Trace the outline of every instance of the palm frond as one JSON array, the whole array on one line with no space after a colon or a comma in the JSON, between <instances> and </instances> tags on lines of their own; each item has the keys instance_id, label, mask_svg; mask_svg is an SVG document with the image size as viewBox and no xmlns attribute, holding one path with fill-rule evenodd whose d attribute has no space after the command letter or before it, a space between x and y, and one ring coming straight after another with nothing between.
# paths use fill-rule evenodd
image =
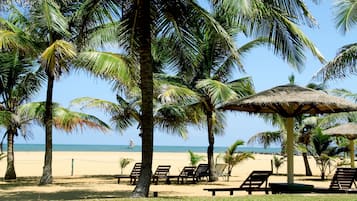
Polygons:
<instances>
[{"instance_id":1,"label":"palm frond","mask_svg":"<svg viewBox=\"0 0 357 201\"><path fill-rule=\"evenodd\" d=\"M72 43L68 42L64 40L57 40L48 47L46 49L41 55L41 61L47 72L49 72L55 76L57 78L63 71L67 71L69 70L67 65L63 65L67 62L68 62L76 56L76 50Z\"/></svg>"},{"instance_id":2,"label":"palm frond","mask_svg":"<svg viewBox=\"0 0 357 201\"><path fill-rule=\"evenodd\" d=\"M224 83L215 80L209 79L204 79L197 82L196 87L197 89L205 91L206 95L209 96L212 101L212 104L217 105L224 102L225 101L233 99L237 97L237 93Z\"/></svg>"},{"instance_id":3,"label":"palm frond","mask_svg":"<svg viewBox=\"0 0 357 201\"><path fill-rule=\"evenodd\" d=\"M335 20L337 28L343 33L344 33L348 32L351 28L352 26L356 25L357 21L357 1L353 0L337 0L339 1L335 1L334 7L335 15Z\"/></svg>"},{"instance_id":4,"label":"palm frond","mask_svg":"<svg viewBox=\"0 0 357 201\"><path fill-rule=\"evenodd\" d=\"M357 50L357 43L352 43L354 44L349 44L342 47L337 54L335 58L324 66L314 75L314 79L321 79L325 81L327 80L334 79L340 79L348 77L353 74L357 74L356 64L357 64L356 60Z\"/></svg>"},{"instance_id":5,"label":"palm frond","mask_svg":"<svg viewBox=\"0 0 357 201\"><path fill-rule=\"evenodd\" d=\"M70 34L68 30L68 22L65 16L61 13L60 6L53 0L42 0L40 1L35 1L30 10L31 16L33 18L31 21L37 24L34 26L36 26L44 36L49 33L61 35L59 36L70 36Z\"/></svg>"},{"instance_id":6,"label":"palm frond","mask_svg":"<svg viewBox=\"0 0 357 201\"><path fill-rule=\"evenodd\" d=\"M134 83L133 77L130 69L131 66L130 59L125 55L108 52L90 51L85 52L81 52L74 63L76 64L77 68L82 68L88 71L97 76L110 80L116 80L127 88L133 87Z\"/></svg>"},{"instance_id":7,"label":"palm frond","mask_svg":"<svg viewBox=\"0 0 357 201\"><path fill-rule=\"evenodd\" d=\"M282 142L283 138L282 135L283 131L266 131L268 132L264 132L258 133L253 136L248 140L248 144L252 144L258 142L256 143L263 144L264 148L266 148L272 144L273 143Z\"/></svg>"}]
</instances>

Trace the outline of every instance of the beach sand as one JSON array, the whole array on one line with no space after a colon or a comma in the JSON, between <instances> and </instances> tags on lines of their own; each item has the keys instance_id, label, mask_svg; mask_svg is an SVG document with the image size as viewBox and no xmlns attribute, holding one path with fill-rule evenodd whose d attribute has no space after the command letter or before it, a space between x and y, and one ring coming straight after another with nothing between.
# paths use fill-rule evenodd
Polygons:
<instances>
[{"instance_id":1,"label":"beach sand","mask_svg":"<svg viewBox=\"0 0 357 201\"><path fill-rule=\"evenodd\" d=\"M130 185L127 179L122 179L120 184L117 184L117 180L112 176L120 174L119 160L122 158L129 158L133 160L124 170L122 174L129 174L135 162L140 162L141 158L141 152L53 152L53 172L54 180L53 184L44 186L38 186L39 179L42 174L42 169L44 156L44 152L15 152L15 166L18 179L16 181L6 182L2 180L6 169L6 159L0 160L0 171L2 174L0 184L0 196L3 200L17 198L24 200L30 200L34 198L38 198L42 200L52 200L56 198L60 198L64 199L68 198L75 199L104 197L105 198L128 196L135 187L134 185ZM274 155L268 154L255 154L255 159L249 159L240 163L234 167L229 182L225 181L221 178L216 182L212 182L202 181L197 184L178 184L174 183L169 185L162 182L157 185L151 185L150 192L152 197L152 192L158 192L158 196L211 196L211 193L203 190L204 188L213 187L238 187L245 178L254 170L271 170L271 161ZM295 183L311 184L317 187L328 187L330 180L320 181L319 177L320 172L313 158L309 158L310 165L314 176L310 177L303 176L305 172L302 156L295 156L294 161ZM160 153L154 153L153 162L153 172L158 164L163 164L171 165L170 174L177 175L184 166L189 165L189 153ZM286 161L279 169L280 175L273 175L269 178L269 182L286 182ZM239 191L234 192L234 196L247 195L246 191ZM216 196L229 196L229 192L218 192ZM334 168L328 176L329 179L333 174ZM252 194L263 194L263 192L255 192Z\"/></svg>"}]
</instances>

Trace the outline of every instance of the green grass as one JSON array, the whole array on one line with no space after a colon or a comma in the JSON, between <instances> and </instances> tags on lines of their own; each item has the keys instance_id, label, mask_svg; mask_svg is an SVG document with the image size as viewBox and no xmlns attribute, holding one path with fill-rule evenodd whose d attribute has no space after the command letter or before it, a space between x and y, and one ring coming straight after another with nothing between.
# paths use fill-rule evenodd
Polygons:
<instances>
[{"instance_id":1,"label":"green grass","mask_svg":"<svg viewBox=\"0 0 357 201\"><path fill-rule=\"evenodd\" d=\"M357 196L352 194L348 195L342 194L325 195L315 194L307 195L309 194L296 194L294 195L285 194L281 195L259 195L243 196L221 197L173 197L151 198L127 198L105 199L92 199L88 201L141 201L145 200L154 201L205 201L209 200L220 201L231 201L235 200L244 201L357 201Z\"/></svg>"}]
</instances>

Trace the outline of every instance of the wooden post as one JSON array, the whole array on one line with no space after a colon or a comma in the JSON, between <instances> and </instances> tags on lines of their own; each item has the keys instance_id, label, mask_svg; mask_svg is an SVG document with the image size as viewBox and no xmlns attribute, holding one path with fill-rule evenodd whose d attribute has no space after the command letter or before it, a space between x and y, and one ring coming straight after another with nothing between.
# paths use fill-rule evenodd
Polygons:
<instances>
[{"instance_id":1,"label":"wooden post","mask_svg":"<svg viewBox=\"0 0 357 201\"><path fill-rule=\"evenodd\" d=\"M74 159L72 157L71 170L71 176L75 175L74 174Z\"/></svg>"}]
</instances>

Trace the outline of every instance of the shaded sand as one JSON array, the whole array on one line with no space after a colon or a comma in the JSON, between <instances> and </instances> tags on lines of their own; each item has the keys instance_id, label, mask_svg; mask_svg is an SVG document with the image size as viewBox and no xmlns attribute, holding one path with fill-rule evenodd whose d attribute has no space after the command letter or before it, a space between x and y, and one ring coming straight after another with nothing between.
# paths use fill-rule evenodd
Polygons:
<instances>
[{"instance_id":1,"label":"shaded sand","mask_svg":"<svg viewBox=\"0 0 357 201\"><path fill-rule=\"evenodd\" d=\"M44 152L15 152L15 166L18 180L4 183L2 175L0 182L0 194L1 200L43 200L97 198L101 198L124 197L128 196L135 186L129 184L127 179L122 179L120 184L117 184L117 180L112 176L120 173L120 169L119 162L120 158L130 158L133 160L124 170L123 174L129 174L132 167L135 162L140 162L141 156L141 152L53 152L53 169L54 183L46 186L38 186L39 177L42 175L42 171ZM203 181L197 184L177 184L174 182L170 186L162 182L158 185L151 185L151 192L157 191L160 196L212 196L209 192L203 190L203 188L212 187L238 187L247 176L254 170L271 170L271 161L274 155L266 154L255 154L255 160L250 159L239 164L233 168L232 176L229 182L225 181L221 178L216 182L209 182ZM301 156L296 156L294 161L295 183L311 184L317 187L328 187L330 181L319 181L320 172L313 159L309 159L312 170L314 176L310 177L301 176L305 173L303 161ZM188 153L154 153L153 172L158 164L164 164L171 165L170 174L174 175L178 174L182 167L189 165L189 157ZM269 178L269 182L286 182L286 163L279 170L280 175L274 175ZM4 176L6 165L5 159L0 162L0 171ZM216 196L229 196L227 192L218 192ZM248 195L243 191L238 191L233 195ZM329 175L330 178L334 172L334 168ZM262 192L256 192L255 194L262 194Z\"/></svg>"}]
</instances>

